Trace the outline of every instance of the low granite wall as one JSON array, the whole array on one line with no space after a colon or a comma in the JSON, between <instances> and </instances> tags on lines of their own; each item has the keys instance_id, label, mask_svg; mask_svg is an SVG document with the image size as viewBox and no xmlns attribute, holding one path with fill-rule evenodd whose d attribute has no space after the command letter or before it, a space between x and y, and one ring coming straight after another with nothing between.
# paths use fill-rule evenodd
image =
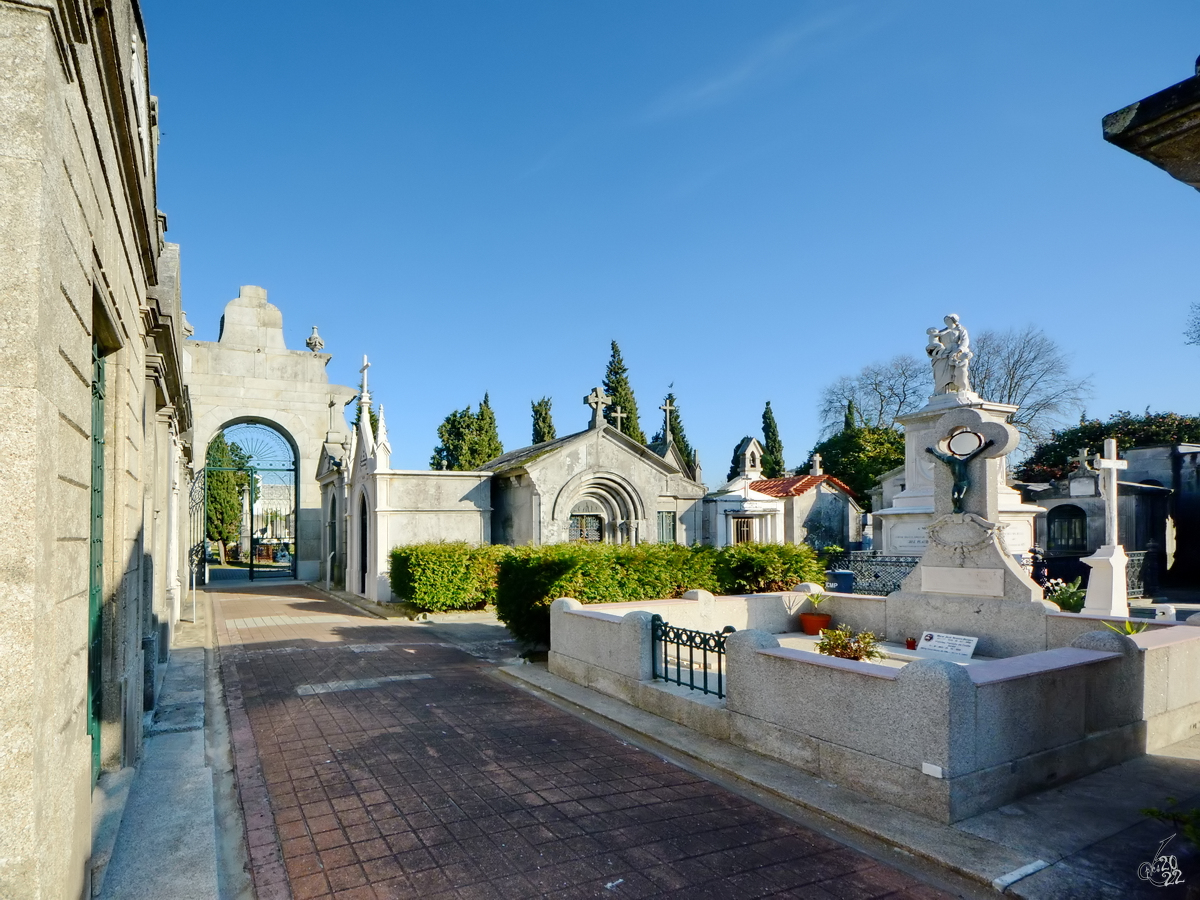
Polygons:
<instances>
[{"instance_id":1,"label":"low granite wall","mask_svg":"<svg viewBox=\"0 0 1200 900\"><path fill-rule=\"evenodd\" d=\"M947 823L968 817L1031 792L1080 777L1191 734L1200 720L1200 628L1183 626L1148 631L1132 637L1101 629L1075 636L1070 645L966 666L924 659L899 668L833 658L779 646L777 638L761 629L742 629L727 638L725 702L651 680L650 610L672 623L709 631L759 614L768 622L792 615L797 596L773 595L759 598L703 598L704 615L700 600L585 606L566 598L552 604L550 671L717 738L724 739L873 797ZM867 628L886 608L875 598L839 594L821 606L857 629ZM1089 618L1070 615L1072 629ZM750 610L737 613L735 600Z\"/></svg>"}]
</instances>

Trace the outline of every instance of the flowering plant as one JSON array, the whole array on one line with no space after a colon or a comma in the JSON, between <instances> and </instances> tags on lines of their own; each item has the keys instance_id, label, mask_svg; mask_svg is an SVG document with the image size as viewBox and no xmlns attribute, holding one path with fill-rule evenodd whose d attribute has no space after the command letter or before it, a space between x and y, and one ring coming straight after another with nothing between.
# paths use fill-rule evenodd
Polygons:
<instances>
[{"instance_id":1,"label":"flowering plant","mask_svg":"<svg viewBox=\"0 0 1200 900\"><path fill-rule=\"evenodd\" d=\"M1081 611L1084 605L1087 591L1081 587L1081 577L1077 577L1069 584L1060 579L1049 579L1044 586L1044 598L1055 603L1064 611L1077 613Z\"/></svg>"}]
</instances>

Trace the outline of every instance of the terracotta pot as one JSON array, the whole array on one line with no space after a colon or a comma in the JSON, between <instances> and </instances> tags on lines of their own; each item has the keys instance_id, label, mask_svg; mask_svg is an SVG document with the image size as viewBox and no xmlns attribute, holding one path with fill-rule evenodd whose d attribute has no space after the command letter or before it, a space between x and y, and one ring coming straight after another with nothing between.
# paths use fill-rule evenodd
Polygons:
<instances>
[{"instance_id":1,"label":"terracotta pot","mask_svg":"<svg viewBox=\"0 0 1200 900\"><path fill-rule=\"evenodd\" d=\"M799 617L802 630L806 634L811 635L815 635L819 634L821 630L829 626L832 617L828 614L814 613L801 613Z\"/></svg>"}]
</instances>

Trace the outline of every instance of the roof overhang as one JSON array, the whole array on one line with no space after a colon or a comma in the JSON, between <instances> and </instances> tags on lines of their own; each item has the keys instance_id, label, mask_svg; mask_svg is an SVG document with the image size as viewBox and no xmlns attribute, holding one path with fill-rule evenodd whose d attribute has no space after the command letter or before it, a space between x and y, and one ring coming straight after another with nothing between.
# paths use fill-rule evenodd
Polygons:
<instances>
[{"instance_id":1,"label":"roof overhang","mask_svg":"<svg viewBox=\"0 0 1200 900\"><path fill-rule=\"evenodd\" d=\"M1200 59L1196 75L1104 117L1103 132L1105 140L1159 167L1175 178L1200 190Z\"/></svg>"}]
</instances>

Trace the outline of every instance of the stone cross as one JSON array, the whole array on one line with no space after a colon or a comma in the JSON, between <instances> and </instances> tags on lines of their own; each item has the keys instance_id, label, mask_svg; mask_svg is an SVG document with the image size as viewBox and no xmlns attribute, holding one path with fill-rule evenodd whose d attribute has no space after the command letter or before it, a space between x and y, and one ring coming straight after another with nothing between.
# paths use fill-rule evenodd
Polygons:
<instances>
[{"instance_id":1,"label":"stone cross","mask_svg":"<svg viewBox=\"0 0 1200 900\"><path fill-rule=\"evenodd\" d=\"M591 407L593 411L590 428L603 428L606 424L603 415L603 409L611 404L611 398L605 394L601 387L595 387L591 393L584 398L585 404Z\"/></svg>"},{"instance_id":2,"label":"stone cross","mask_svg":"<svg viewBox=\"0 0 1200 900\"><path fill-rule=\"evenodd\" d=\"M362 387L361 391L362 401L365 404L369 404L368 377L368 370L370 366L367 356L363 355L363 364L359 371L362 375Z\"/></svg>"},{"instance_id":3,"label":"stone cross","mask_svg":"<svg viewBox=\"0 0 1200 900\"><path fill-rule=\"evenodd\" d=\"M675 409L671 402L669 397L663 406L659 406L660 410L664 411L665 417L664 434L666 443L670 444L672 442L671 421L671 414Z\"/></svg>"},{"instance_id":4,"label":"stone cross","mask_svg":"<svg viewBox=\"0 0 1200 900\"><path fill-rule=\"evenodd\" d=\"M627 417L628 414L624 413L619 405L613 407L614 411L611 417L615 422L615 426L617 430L623 433L622 420Z\"/></svg>"},{"instance_id":5,"label":"stone cross","mask_svg":"<svg viewBox=\"0 0 1200 900\"><path fill-rule=\"evenodd\" d=\"M1100 471L1100 490L1105 502L1105 546L1118 545L1118 471L1128 468L1127 461L1118 459L1116 441L1110 438L1104 441L1103 455L1097 454L1093 461L1094 467Z\"/></svg>"},{"instance_id":6,"label":"stone cross","mask_svg":"<svg viewBox=\"0 0 1200 900\"><path fill-rule=\"evenodd\" d=\"M810 471L810 475L817 476L824 474L821 466L822 458L819 453L814 453L813 456L812 465Z\"/></svg>"},{"instance_id":7,"label":"stone cross","mask_svg":"<svg viewBox=\"0 0 1200 900\"><path fill-rule=\"evenodd\" d=\"M1085 473L1090 471L1090 460L1088 448L1084 447L1079 449L1079 456L1073 457L1068 461L1074 461L1078 463L1077 473Z\"/></svg>"}]
</instances>

